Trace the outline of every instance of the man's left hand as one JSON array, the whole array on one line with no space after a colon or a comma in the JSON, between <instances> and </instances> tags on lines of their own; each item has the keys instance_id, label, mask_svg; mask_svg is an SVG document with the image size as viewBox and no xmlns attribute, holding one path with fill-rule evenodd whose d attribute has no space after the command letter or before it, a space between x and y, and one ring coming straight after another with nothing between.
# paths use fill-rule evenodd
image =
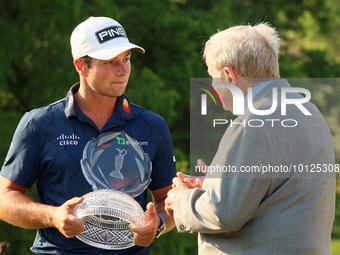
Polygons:
<instances>
[{"instance_id":1,"label":"man's left hand","mask_svg":"<svg viewBox=\"0 0 340 255\"><path fill-rule=\"evenodd\" d=\"M135 226L131 224L130 223L130 228L134 233L134 237L133 241L135 245L146 247L150 245L154 239L157 231L160 224L160 220L158 216L157 217L157 212L153 203L151 202L147 204L147 209L145 213L145 225L142 227Z\"/></svg>"}]
</instances>

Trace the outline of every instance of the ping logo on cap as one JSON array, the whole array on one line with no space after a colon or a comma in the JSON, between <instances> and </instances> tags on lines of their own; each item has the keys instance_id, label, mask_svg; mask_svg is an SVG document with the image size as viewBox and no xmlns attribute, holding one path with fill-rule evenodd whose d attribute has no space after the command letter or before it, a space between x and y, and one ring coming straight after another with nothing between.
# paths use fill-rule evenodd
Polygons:
<instances>
[{"instance_id":1,"label":"ping logo on cap","mask_svg":"<svg viewBox=\"0 0 340 255\"><path fill-rule=\"evenodd\" d=\"M120 26L112 26L107 28L106 28L95 33L96 36L98 40L101 44L110 40L121 37L127 37L124 29Z\"/></svg>"}]
</instances>

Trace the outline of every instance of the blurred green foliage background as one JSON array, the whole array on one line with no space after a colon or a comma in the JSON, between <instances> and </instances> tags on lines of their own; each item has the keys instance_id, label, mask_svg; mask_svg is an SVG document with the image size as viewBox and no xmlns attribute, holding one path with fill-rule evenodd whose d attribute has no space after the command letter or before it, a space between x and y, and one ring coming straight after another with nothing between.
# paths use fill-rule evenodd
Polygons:
<instances>
[{"instance_id":1,"label":"blurred green foliage background","mask_svg":"<svg viewBox=\"0 0 340 255\"><path fill-rule=\"evenodd\" d=\"M278 29L281 39L280 73L282 78L340 78L339 32L340 28L340 0L250 0L244 1L232 0L47 0L0 0L0 159L3 163L15 128L24 112L46 105L64 97L71 86L79 80L73 65L69 41L70 35L75 26L90 16L109 16L120 22L124 27L131 41L145 48L146 54L132 54L132 72L126 93L133 102L162 115L168 123L173 139L178 171L188 172L189 152L189 98L190 78L200 78L209 77L201 57L205 41L218 30L223 30L233 25L254 24L261 22L269 22ZM340 158L339 96L340 90L339 86L326 86L312 93L312 99L322 111L333 133L337 163ZM179 234L174 230L155 241L152 254L197 254L197 234ZM19 255L30 254L29 249L34 239L35 231L15 227L0 221L0 241L9 241L11 245L5 255ZM340 254L340 205L337 201L337 213L333 230L332 254ZM29 195L36 200L35 189L31 188Z\"/></svg>"}]
</instances>

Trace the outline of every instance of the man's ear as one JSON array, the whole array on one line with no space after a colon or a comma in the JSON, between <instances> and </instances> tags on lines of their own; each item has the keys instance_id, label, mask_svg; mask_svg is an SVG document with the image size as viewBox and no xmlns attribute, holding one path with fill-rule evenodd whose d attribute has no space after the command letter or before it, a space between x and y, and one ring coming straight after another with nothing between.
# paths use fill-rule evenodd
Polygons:
<instances>
[{"instance_id":1,"label":"man's ear","mask_svg":"<svg viewBox=\"0 0 340 255\"><path fill-rule=\"evenodd\" d=\"M240 78L240 76L237 71L227 66L223 68L224 77L228 79L228 83L232 85L237 86L237 81L238 79L236 78Z\"/></svg>"},{"instance_id":2,"label":"man's ear","mask_svg":"<svg viewBox=\"0 0 340 255\"><path fill-rule=\"evenodd\" d=\"M87 75L87 71L86 67L87 69L86 63L85 63L80 59L79 58L74 60L74 65L77 71L81 76L86 77Z\"/></svg>"}]
</instances>

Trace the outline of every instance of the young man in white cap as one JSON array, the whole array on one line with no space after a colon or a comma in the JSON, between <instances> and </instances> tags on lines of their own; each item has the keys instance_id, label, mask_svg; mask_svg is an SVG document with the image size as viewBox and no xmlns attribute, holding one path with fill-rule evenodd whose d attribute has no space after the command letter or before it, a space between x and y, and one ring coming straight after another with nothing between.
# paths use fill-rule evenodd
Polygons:
<instances>
[{"instance_id":1,"label":"young man in white cap","mask_svg":"<svg viewBox=\"0 0 340 255\"><path fill-rule=\"evenodd\" d=\"M113 19L104 17L91 17L74 28L71 38L71 44L75 67L80 76L80 82L72 86L65 99L25 114L19 124L13 138L12 144L1 171L0 178L0 219L20 227L38 229L37 235L31 250L35 254L149 254L153 239L164 231L166 224L166 232L174 227L173 220L164 212L164 200L171 187L172 179L176 173L171 136L165 121L161 116L130 103L124 92L130 75L130 63L131 49L144 54L144 49L129 42L123 27ZM85 145L93 137L98 137L103 132L124 131L142 144L144 150L149 156L152 162L151 182L149 186L155 202L147 204L147 190L135 198L145 211L146 223L144 227L131 227L136 245L126 249L113 251L100 249L88 245L74 237L84 230L83 219L73 216L73 208L83 201L83 195L92 191L91 187L84 177L80 165ZM26 196L27 191L35 182L40 202L36 203Z\"/></svg>"}]
</instances>

